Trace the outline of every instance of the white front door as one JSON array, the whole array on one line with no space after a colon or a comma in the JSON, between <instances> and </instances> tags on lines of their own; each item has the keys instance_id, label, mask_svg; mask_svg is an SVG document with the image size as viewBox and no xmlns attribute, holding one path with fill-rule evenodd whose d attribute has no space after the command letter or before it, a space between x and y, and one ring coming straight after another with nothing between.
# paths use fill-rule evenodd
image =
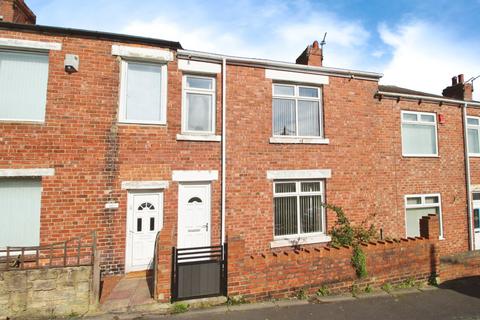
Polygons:
<instances>
[{"instance_id":1,"label":"white front door","mask_svg":"<svg viewBox=\"0 0 480 320\"><path fill-rule=\"evenodd\" d=\"M141 193L128 193L127 224L126 253L126 272L151 269L153 266L153 262L155 242L157 233L162 229L163 223L163 193L155 192Z\"/></svg>"},{"instance_id":2,"label":"white front door","mask_svg":"<svg viewBox=\"0 0 480 320\"><path fill-rule=\"evenodd\" d=\"M178 248L189 248L210 246L211 240L211 188L210 183L185 183L179 185L178 221L178 237L177 244Z\"/></svg>"},{"instance_id":3,"label":"white front door","mask_svg":"<svg viewBox=\"0 0 480 320\"><path fill-rule=\"evenodd\" d=\"M474 230L474 242L475 250L480 250L480 201L473 201L473 210Z\"/></svg>"}]
</instances>

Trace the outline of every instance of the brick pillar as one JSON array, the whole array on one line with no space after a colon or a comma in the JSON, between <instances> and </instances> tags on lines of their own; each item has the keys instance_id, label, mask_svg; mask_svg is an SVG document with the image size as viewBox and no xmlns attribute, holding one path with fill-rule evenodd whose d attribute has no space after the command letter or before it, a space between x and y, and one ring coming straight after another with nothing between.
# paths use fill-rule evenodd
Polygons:
<instances>
[{"instance_id":1,"label":"brick pillar","mask_svg":"<svg viewBox=\"0 0 480 320\"><path fill-rule=\"evenodd\" d=\"M434 240L438 240L440 233L439 220L438 216L434 214L430 214L429 216L423 217L420 220L420 236L425 238L428 239Z\"/></svg>"},{"instance_id":2,"label":"brick pillar","mask_svg":"<svg viewBox=\"0 0 480 320\"><path fill-rule=\"evenodd\" d=\"M439 224L439 219L437 215L433 214L425 217L420 218L420 236L430 240L430 264L431 278L437 278L439 274L440 260L440 254L438 242L439 242L440 229Z\"/></svg>"},{"instance_id":3,"label":"brick pillar","mask_svg":"<svg viewBox=\"0 0 480 320\"><path fill-rule=\"evenodd\" d=\"M242 276L244 276L244 270L245 248L245 240L238 236L232 236L228 238L228 272L227 276L228 290L228 296L236 296L239 292L239 288L242 282Z\"/></svg>"},{"instance_id":4,"label":"brick pillar","mask_svg":"<svg viewBox=\"0 0 480 320\"><path fill-rule=\"evenodd\" d=\"M171 246L173 235L173 230L162 230L158 239L157 250L156 254L157 256L157 264L155 284L156 288L156 299L160 302L170 302L171 298L171 287L172 265L172 246Z\"/></svg>"}]
</instances>

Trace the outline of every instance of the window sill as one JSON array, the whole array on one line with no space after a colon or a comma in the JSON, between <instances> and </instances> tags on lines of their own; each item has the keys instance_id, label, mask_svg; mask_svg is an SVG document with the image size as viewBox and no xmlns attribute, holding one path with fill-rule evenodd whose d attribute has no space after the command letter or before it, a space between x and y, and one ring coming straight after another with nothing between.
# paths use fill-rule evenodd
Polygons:
<instances>
[{"instance_id":1,"label":"window sill","mask_svg":"<svg viewBox=\"0 0 480 320\"><path fill-rule=\"evenodd\" d=\"M221 140L221 136L219 135L197 135L181 134L177 134L176 139L179 141L197 141L216 142L220 142Z\"/></svg>"},{"instance_id":2,"label":"window sill","mask_svg":"<svg viewBox=\"0 0 480 320\"><path fill-rule=\"evenodd\" d=\"M154 126L166 126L166 122L152 122L132 121L122 120L118 122L118 123L122 125L137 125Z\"/></svg>"},{"instance_id":3,"label":"window sill","mask_svg":"<svg viewBox=\"0 0 480 320\"><path fill-rule=\"evenodd\" d=\"M438 155L407 155L403 154L402 157L405 158L440 158L440 156Z\"/></svg>"},{"instance_id":4,"label":"window sill","mask_svg":"<svg viewBox=\"0 0 480 320\"><path fill-rule=\"evenodd\" d=\"M0 123L2 124L6 124L10 123L15 124L37 125L41 125L45 124L45 120L38 120L20 119L0 119Z\"/></svg>"},{"instance_id":5,"label":"window sill","mask_svg":"<svg viewBox=\"0 0 480 320\"><path fill-rule=\"evenodd\" d=\"M469 157L474 158L480 158L480 154L469 154Z\"/></svg>"},{"instance_id":6,"label":"window sill","mask_svg":"<svg viewBox=\"0 0 480 320\"><path fill-rule=\"evenodd\" d=\"M323 138L319 138L299 137L271 137L270 139L270 143L273 144L329 144L329 139Z\"/></svg>"},{"instance_id":7,"label":"window sill","mask_svg":"<svg viewBox=\"0 0 480 320\"><path fill-rule=\"evenodd\" d=\"M299 238L293 238L275 239L274 241L270 242L270 248L287 247L297 245L302 245L320 243L324 243L329 242L331 241L331 237L326 235L320 235L318 236L310 236L298 239Z\"/></svg>"}]
</instances>

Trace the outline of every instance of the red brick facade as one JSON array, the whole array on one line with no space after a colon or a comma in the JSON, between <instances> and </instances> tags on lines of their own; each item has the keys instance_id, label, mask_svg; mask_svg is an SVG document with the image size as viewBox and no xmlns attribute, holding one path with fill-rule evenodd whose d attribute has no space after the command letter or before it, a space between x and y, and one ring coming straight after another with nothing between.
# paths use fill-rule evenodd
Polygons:
<instances>
[{"instance_id":1,"label":"red brick facade","mask_svg":"<svg viewBox=\"0 0 480 320\"><path fill-rule=\"evenodd\" d=\"M437 243L443 254L452 254L468 250L467 199L462 114L462 109L455 104L413 100L377 98L378 81L328 74L329 84L323 86L323 118L325 137L329 139L329 144L270 144L272 133L272 80L266 78L264 67L227 63L226 163L226 235L233 242L230 259L234 265L243 261L245 269L231 271L233 279L258 270L276 273L282 266L291 268L289 257L323 257L325 253L330 260L341 259L345 262L350 251L331 251L290 253L285 257L271 257L270 243L273 239L273 200L272 181L267 179L267 170L290 170L331 169L332 175L325 180L326 202L342 207L354 224L368 220L387 237L405 238L405 216L404 195L441 193L444 239ZM49 77L45 123L40 124L13 122L0 122L0 169L39 168L55 168L55 176L42 178L41 244L64 240L97 229L104 275L124 273L125 262L127 191L120 186L125 181L167 180L170 186L164 190L163 225L158 269L165 275L170 268L169 248L177 244L178 183L172 181L172 170L215 170L221 173L221 142L178 141L176 135L181 133L182 75L177 59L168 63L167 125L122 124L118 122L120 71L120 59L112 54L112 44L153 48L162 47L142 42L100 39L84 35L67 35L57 32L23 31L1 25L0 38L31 40L62 43L62 50L49 52ZM400 110L432 112L444 116L444 123L438 125L439 156L431 158L402 157ZM219 179L212 182L212 244L220 243L221 179L219 174ZM216 75L216 135L220 135L222 126L222 73ZM407 242L410 254L402 257L412 269L426 261L413 259L413 254L426 250L425 240ZM283 291L278 288L263 288L252 280L255 287L247 286L242 289L230 283L233 292L257 296ZM65 54L77 54L80 59L80 70L69 75L64 69ZM381 255L398 254L400 244L369 245L371 252L382 251ZM472 184L480 184L480 160L472 158ZM169 280L164 280L158 294L168 297ZM336 217L327 212L327 226L332 227ZM119 209L104 209L107 202L119 203ZM386 269L374 271L382 279L388 279ZM480 116L479 109L468 108L469 114ZM428 270L420 269L419 278L427 277ZM311 273L311 266L306 266L298 272ZM286 281L285 285L293 289L300 286ZM321 277L326 280L333 272L326 271ZM345 276L353 271L345 267ZM270 258L258 258L262 253ZM312 287L320 283L312 280ZM174 52L175 48L163 47Z\"/></svg>"}]
</instances>

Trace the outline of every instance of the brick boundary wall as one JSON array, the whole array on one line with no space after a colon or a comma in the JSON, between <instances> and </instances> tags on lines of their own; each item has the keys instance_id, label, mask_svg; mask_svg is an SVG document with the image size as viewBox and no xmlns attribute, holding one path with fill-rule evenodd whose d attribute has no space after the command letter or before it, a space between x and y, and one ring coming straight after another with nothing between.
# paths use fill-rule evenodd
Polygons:
<instances>
[{"instance_id":1,"label":"brick boundary wall","mask_svg":"<svg viewBox=\"0 0 480 320\"><path fill-rule=\"evenodd\" d=\"M331 293L338 293L348 291L355 285L362 288L368 285L372 287L379 287L386 283L397 284L410 279L426 281L432 276L436 276L438 272L439 259L438 244L439 227L438 217L434 216L421 218L421 237L395 240L378 241L362 244L367 258L367 268L369 276L363 279L358 279L351 264L352 248L346 247L338 248L306 246L296 250L272 250L260 254L250 255L245 255L245 241L239 237L230 237L229 242L229 257L228 292L230 296L241 296L248 301L256 301L275 298L283 298L291 296L301 290L308 294L313 294L323 286L327 286Z\"/></svg>"},{"instance_id":2,"label":"brick boundary wall","mask_svg":"<svg viewBox=\"0 0 480 320\"><path fill-rule=\"evenodd\" d=\"M352 247L333 248L335 247L308 245L293 249L274 249L253 255L247 254L244 238L229 236L228 241L228 296L242 296L246 301L257 301L290 297L295 295L301 290L307 294L313 294L325 285L333 294L350 291L354 285L361 290L367 286L378 288L387 283L394 285L408 280L427 281L434 276L443 281L480 274L480 253L470 252L458 255L440 258L439 235L439 222L437 216L431 215L420 220L420 231L421 237L374 241L362 244L367 260L368 277L359 280L351 263ZM171 296L172 249L168 240L171 233L165 232L160 235L157 241L156 290L156 299L161 302L170 302Z\"/></svg>"},{"instance_id":3,"label":"brick boundary wall","mask_svg":"<svg viewBox=\"0 0 480 320\"><path fill-rule=\"evenodd\" d=\"M440 269L440 279L442 283L449 280L467 277L478 276L480 275L480 251L473 251L454 255L446 256L442 256L440 260L441 264Z\"/></svg>"}]
</instances>

